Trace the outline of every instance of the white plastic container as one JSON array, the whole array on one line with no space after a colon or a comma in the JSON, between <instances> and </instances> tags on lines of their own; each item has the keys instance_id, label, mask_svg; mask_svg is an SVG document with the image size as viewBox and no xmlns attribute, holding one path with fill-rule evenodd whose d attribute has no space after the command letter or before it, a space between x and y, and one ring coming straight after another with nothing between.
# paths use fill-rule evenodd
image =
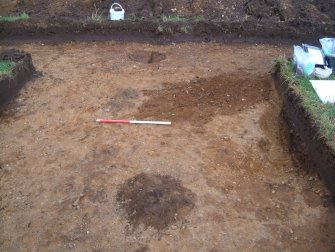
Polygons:
<instances>
[{"instance_id":1,"label":"white plastic container","mask_svg":"<svg viewBox=\"0 0 335 252\"><path fill-rule=\"evenodd\" d=\"M124 18L125 12L123 8L120 4L116 3L114 3L113 5L112 3L109 13L109 20L124 20Z\"/></svg>"},{"instance_id":2,"label":"white plastic container","mask_svg":"<svg viewBox=\"0 0 335 252\"><path fill-rule=\"evenodd\" d=\"M332 69L327 67L324 68L324 69L317 67L316 66L315 72L315 76L323 79L328 78L332 73Z\"/></svg>"}]
</instances>

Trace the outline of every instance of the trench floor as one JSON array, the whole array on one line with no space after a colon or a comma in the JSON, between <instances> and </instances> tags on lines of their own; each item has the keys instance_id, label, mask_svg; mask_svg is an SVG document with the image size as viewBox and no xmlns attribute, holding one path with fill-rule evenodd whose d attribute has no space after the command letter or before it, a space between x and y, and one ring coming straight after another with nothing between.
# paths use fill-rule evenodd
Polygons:
<instances>
[{"instance_id":1,"label":"trench floor","mask_svg":"<svg viewBox=\"0 0 335 252\"><path fill-rule=\"evenodd\" d=\"M292 55L288 46L234 44L230 45L185 43L160 46L147 44L111 42L83 42L51 45L38 43L14 45L31 53L35 65L41 76L29 82L14 101L9 105L0 117L1 143L0 162L0 194L1 200L0 217L0 247L2 251L265 251L331 251L335 245L335 209L329 202L329 193L317 176L297 164L291 155L284 134L285 130L280 119L280 103L272 84L270 72L273 59L281 54ZM97 118L145 119L172 120L172 126L123 125L99 124L93 121ZM0 49L11 48L12 44L1 44Z\"/></svg>"}]
</instances>

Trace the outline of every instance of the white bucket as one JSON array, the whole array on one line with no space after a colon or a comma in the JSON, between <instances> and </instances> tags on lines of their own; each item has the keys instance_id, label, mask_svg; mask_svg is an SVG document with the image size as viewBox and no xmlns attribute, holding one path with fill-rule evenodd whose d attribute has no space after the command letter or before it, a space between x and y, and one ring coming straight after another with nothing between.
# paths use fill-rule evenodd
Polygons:
<instances>
[{"instance_id":1,"label":"white bucket","mask_svg":"<svg viewBox=\"0 0 335 252\"><path fill-rule=\"evenodd\" d=\"M124 20L124 16L125 12L123 8L120 4L116 3L113 3L111 7L109 13L109 20ZM115 9L113 8L116 7Z\"/></svg>"}]
</instances>

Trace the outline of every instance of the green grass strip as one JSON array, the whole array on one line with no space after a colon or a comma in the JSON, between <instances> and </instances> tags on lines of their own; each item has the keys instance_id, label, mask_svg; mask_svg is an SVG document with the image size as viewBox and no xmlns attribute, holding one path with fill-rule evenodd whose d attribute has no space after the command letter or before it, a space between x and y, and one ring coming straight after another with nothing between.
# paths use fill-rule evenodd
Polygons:
<instances>
[{"instance_id":1,"label":"green grass strip","mask_svg":"<svg viewBox=\"0 0 335 252\"><path fill-rule=\"evenodd\" d=\"M0 16L0 23L1 21L6 22L12 22L20 20L25 20L29 19L29 15L25 13L20 14L22 15L14 16Z\"/></svg>"},{"instance_id":2,"label":"green grass strip","mask_svg":"<svg viewBox=\"0 0 335 252\"><path fill-rule=\"evenodd\" d=\"M12 69L15 64L16 63L6 60L0 60L0 77L5 75L10 76L12 76Z\"/></svg>"},{"instance_id":3,"label":"green grass strip","mask_svg":"<svg viewBox=\"0 0 335 252\"><path fill-rule=\"evenodd\" d=\"M191 18L192 21L197 22L205 21L205 20L204 16L200 15L201 16L195 16Z\"/></svg>"},{"instance_id":4,"label":"green grass strip","mask_svg":"<svg viewBox=\"0 0 335 252\"><path fill-rule=\"evenodd\" d=\"M204 17L202 16L196 16L188 18L184 17L176 16L164 16L164 14L161 18L163 22L199 22L204 21Z\"/></svg>"},{"instance_id":5,"label":"green grass strip","mask_svg":"<svg viewBox=\"0 0 335 252\"><path fill-rule=\"evenodd\" d=\"M183 17L177 16L164 16L163 14L162 19L162 21L165 22L184 22L188 21L188 19Z\"/></svg>"}]
</instances>

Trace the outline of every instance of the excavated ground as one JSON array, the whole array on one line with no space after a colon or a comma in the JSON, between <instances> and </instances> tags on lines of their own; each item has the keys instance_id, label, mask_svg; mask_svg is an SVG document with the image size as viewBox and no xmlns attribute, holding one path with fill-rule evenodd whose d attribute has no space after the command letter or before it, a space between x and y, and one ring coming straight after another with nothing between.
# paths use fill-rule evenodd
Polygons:
<instances>
[{"instance_id":1,"label":"excavated ground","mask_svg":"<svg viewBox=\"0 0 335 252\"><path fill-rule=\"evenodd\" d=\"M290 48L265 45L230 45L185 43L162 46L132 43L98 42L97 43L33 44L16 44L17 48L31 53L36 68L43 75L29 82L16 99L6 107L0 118L1 141L0 192L1 202L0 251L32 251L37 250L68 251L281 251L333 251L335 236L335 208L329 201L330 195L319 177L299 166L289 152L280 115L280 103L271 81L272 60L279 55L291 55ZM94 118L112 118L163 119L172 121L172 126L119 125L98 125ZM2 44L0 50L14 46Z\"/></svg>"}]
</instances>

